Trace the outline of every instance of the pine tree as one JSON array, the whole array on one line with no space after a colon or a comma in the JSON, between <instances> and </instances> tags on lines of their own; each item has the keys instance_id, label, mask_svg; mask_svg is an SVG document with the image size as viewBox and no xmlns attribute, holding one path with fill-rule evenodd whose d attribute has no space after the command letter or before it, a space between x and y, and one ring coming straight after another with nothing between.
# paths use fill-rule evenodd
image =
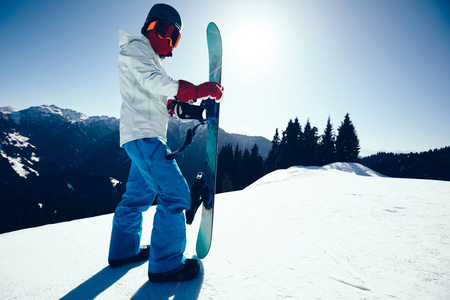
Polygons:
<instances>
[{"instance_id":1,"label":"pine tree","mask_svg":"<svg viewBox=\"0 0 450 300\"><path fill-rule=\"evenodd\" d=\"M251 150L250 155L250 169L248 173L247 174L247 180L248 184L247 185L251 184L263 176L264 175L263 158L260 156L258 147L255 143Z\"/></svg>"},{"instance_id":2,"label":"pine tree","mask_svg":"<svg viewBox=\"0 0 450 300\"><path fill-rule=\"evenodd\" d=\"M304 133L297 117L295 119L291 129L292 133L292 138L287 142L292 143L292 148L294 149L294 153L293 160L290 166L303 164L302 163L305 155Z\"/></svg>"},{"instance_id":3,"label":"pine tree","mask_svg":"<svg viewBox=\"0 0 450 300\"><path fill-rule=\"evenodd\" d=\"M275 165L276 169L281 168L287 168L291 166L299 164L301 162L302 154L302 148L300 143L302 135L301 127L299 123L297 117L294 121L290 120L285 131L283 132L283 136L280 145L279 160L278 164Z\"/></svg>"},{"instance_id":4,"label":"pine tree","mask_svg":"<svg viewBox=\"0 0 450 300\"><path fill-rule=\"evenodd\" d=\"M231 144L227 144L220 149L218 157L217 186L217 193L239 190L244 188L264 175L264 164L263 159L259 154L259 148L255 143L251 150L245 149L244 155L237 144L234 152Z\"/></svg>"},{"instance_id":5,"label":"pine tree","mask_svg":"<svg viewBox=\"0 0 450 300\"><path fill-rule=\"evenodd\" d=\"M235 148L233 164L232 165L233 169L232 170L232 174L231 178L233 187L233 190L240 190L244 188L244 184L245 178L244 179L243 159L242 152L239 148L239 147L238 143Z\"/></svg>"},{"instance_id":6,"label":"pine tree","mask_svg":"<svg viewBox=\"0 0 450 300\"><path fill-rule=\"evenodd\" d=\"M245 187L249 185L250 183L250 179L249 179L251 175L250 175L252 171L251 161L249 149L248 151L247 147L244 151L242 162L243 168L243 187Z\"/></svg>"},{"instance_id":7,"label":"pine tree","mask_svg":"<svg viewBox=\"0 0 450 300\"><path fill-rule=\"evenodd\" d=\"M316 127L312 127L308 118L303 134L303 157L302 162L303 160L303 165L309 166L316 165L317 149L318 136L317 133L318 129Z\"/></svg>"},{"instance_id":8,"label":"pine tree","mask_svg":"<svg viewBox=\"0 0 450 300\"><path fill-rule=\"evenodd\" d=\"M267 157L265 161L264 162L264 172L267 174L275 170L275 166L277 163L277 159L278 161L280 147L281 139L277 128L275 132L274 136L272 140L272 145Z\"/></svg>"},{"instance_id":9,"label":"pine tree","mask_svg":"<svg viewBox=\"0 0 450 300\"><path fill-rule=\"evenodd\" d=\"M228 145L223 146L220 151L218 156L217 179L216 190L217 188L217 193L224 192L232 191L233 189L231 178L232 177L233 165L234 158L233 149L231 144L226 144Z\"/></svg>"},{"instance_id":10,"label":"pine tree","mask_svg":"<svg viewBox=\"0 0 450 300\"><path fill-rule=\"evenodd\" d=\"M344 120L341 125L338 129L338 134L336 140L336 147L337 157L338 161L345 162L357 162L360 149L359 140L354 126L350 119L349 114L347 113Z\"/></svg>"},{"instance_id":11,"label":"pine tree","mask_svg":"<svg viewBox=\"0 0 450 300\"><path fill-rule=\"evenodd\" d=\"M329 164L335 161L336 154L335 137L333 131L333 127L331 123L330 117L328 117L327 124L323 134L320 139L320 142L318 146L318 165L324 165Z\"/></svg>"}]
</instances>

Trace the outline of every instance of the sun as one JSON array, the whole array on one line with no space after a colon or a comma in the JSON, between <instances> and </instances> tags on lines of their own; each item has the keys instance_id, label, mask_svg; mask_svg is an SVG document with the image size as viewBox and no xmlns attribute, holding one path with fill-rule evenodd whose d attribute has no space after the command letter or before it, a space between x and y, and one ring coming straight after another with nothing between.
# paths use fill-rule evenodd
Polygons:
<instances>
[{"instance_id":1,"label":"sun","mask_svg":"<svg viewBox=\"0 0 450 300\"><path fill-rule=\"evenodd\" d=\"M233 29L229 37L229 48L223 51L229 51L231 60L241 68L252 68L258 70L262 70L275 60L276 46L276 40L272 29L262 22L258 20L247 20L245 23L237 24Z\"/></svg>"}]
</instances>

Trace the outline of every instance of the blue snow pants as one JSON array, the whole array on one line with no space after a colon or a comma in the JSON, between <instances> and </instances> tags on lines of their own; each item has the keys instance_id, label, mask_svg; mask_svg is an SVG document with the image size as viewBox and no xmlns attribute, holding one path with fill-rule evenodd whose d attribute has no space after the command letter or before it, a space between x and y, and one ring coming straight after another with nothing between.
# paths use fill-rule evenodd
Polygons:
<instances>
[{"instance_id":1,"label":"blue snow pants","mask_svg":"<svg viewBox=\"0 0 450 300\"><path fill-rule=\"evenodd\" d=\"M165 272L179 267L186 259L184 255L186 244L186 229L184 211L190 209L190 192L189 187L174 159L169 161L164 157L170 150L164 141L156 138L135 140L127 143L123 146L132 162L125 192L122 196L122 200L116 208L113 223L109 253L109 259L116 260L131 257L139 253L142 228L142 212L147 211L157 196L157 203L151 236L149 264L149 272L154 273Z\"/></svg>"}]
</instances>

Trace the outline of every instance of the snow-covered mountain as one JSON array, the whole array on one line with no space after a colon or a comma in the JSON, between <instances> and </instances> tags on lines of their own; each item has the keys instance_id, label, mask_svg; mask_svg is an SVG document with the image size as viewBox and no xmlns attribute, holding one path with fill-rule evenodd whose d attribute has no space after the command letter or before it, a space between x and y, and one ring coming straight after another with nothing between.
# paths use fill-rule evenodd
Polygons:
<instances>
[{"instance_id":1,"label":"snow-covered mountain","mask_svg":"<svg viewBox=\"0 0 450 300\"><path fill-rule=\"evenodd\" d=\"M16 123L20 123L21 118L40 120L44 120L58 116L70 122L77 122L85 120L89 117L81 113L68 109L62 109L53 105L42 105L28 108L24 110L20 110L10 107L11 106L0 108L0 112L11 115L9 116L14 119Z\"/></svg>"},{"instance_id":2,"label":"snow-covered mountain","mask_svg":"<svg viewBox=\"0 0 450 300\"><path fill-rule=\"evenodd\" d=\"M26 178L32 176L76 169L94 152L108 144L102 151L122 152L118 144L119 132L119 119L103 116L88 117L82 113L68 109L64 109L51 105L43 105L20 110L10 107L0 107L0 165L3 171L0 177L0 181L7 181L19 177ZM242 149L251 149L256 142L260 148L260 153L264 158L269 151L271 143L267 139L260 137L252 137L234 134L229 134L222 130L220 137L220 146L230 143L234 145L238 143ZM175 148L183 143L188 128L192 128L192 124L182 123L171 117L168 132L168 143ZM183 169L183 161L193 161L189 154L201 152L203 144L193 143L191 151L186 154L187 160L180 159L181 168ZM202 136L206 134L204 128L199 128L197 139L201 140ZM10 168L6 167L9 162Z\"/></svg>"},{"instance_id":3,"label":"snow-covered mountain","mask_svg":"<svg viewBox=\"0 0 450 300\"><path fill-rule=\"evenodd\" d=\"M200 276L195 280L179 284L174 283L154 284L147 281L147 262L112 269L107 266L107 257L112 218L112 214L92 218L23 230L0 235L0 298L7 299L247 299L450 299L450 220L448 214L450 210L450 182L430 180L400 179L384 177L360 165L339 163L321 167L294 167L269 174L242 191L218 194L216 202L213 244L210 254L203 260ZM187 257L194 256L200 214L188 228ZM142 243L149 243L154 206L145 215L143 228Z\"/></svg>"},{"instance_id":4,"label":"snow-covered mountain","mask_svg":"<svg viewBox=\"0 0 450 300\"><path fill-rule=\"evenodd\" d=\"M119 119L102 116L89 117L73 110L60 108L53 105L43 105L20 110L9 107L0 108L0 195L0 204L3 208L0 212L0 232L4 232L29 227L112 212L123 192L128 175L130 162L124 150L119 147ZM177 160L183 173L191 185L196 174L204 169L204 140L206 133L205 128L201 127L185 155ZM253 147L256 142L263 156L268 154L271 143L267 139L229 134L221 129L219 141L219 146L239 143L241 149ZM168 133L168 143L174 150L182 145L188 129L194 125L187 123L182 123L175 118L170 118Z\"/></svg>"},{"instance_id":5,"label":"snow-covered mountain","mask_svg":"<svg viewBox=\"0 0 450 300\"><path fill-rule=\"evenodd\" d=\"M22 110L18 110L10 107L0 108L0 147L2 171L0 181L6 182L18 179L18 177L27 178L35 176L52 174L64 171L77 169L83 160L82 152L95 146L95 144L118 130L119 121L115 118L88 117L81 113L68 109L62 109L52 105L43 105ZM4 161L8 161L15 174L9 171ZM90 154L86 151L85 156Z\"/></svg>"}]
</instances>

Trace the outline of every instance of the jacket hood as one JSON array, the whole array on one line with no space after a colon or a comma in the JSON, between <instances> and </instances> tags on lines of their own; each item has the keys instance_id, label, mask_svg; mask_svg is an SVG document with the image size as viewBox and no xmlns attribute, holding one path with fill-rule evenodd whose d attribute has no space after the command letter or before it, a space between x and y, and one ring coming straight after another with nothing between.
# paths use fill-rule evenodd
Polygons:
<instances>
[{"instance_id":1,"label":"jacket hood","mask_svg":"<svg viewBox=\"0 0 450 300\"><path fill-rule=\"evenodd\" d=\"M120 30L118 31L119 37L119 48L121 48L126 45L133 41L137 41L146 43L150 44L148 40L144 37L139 37L129 34L122 30Z\"/></svg>"},{"instance_id":2,"label":"jacket hood","mask_svg":"<svg viewBox=\"0 0 450 300\"><path fill-rule=\"evenodd\" d=\"M163 55L159 55L152 47L150 42L147 38L143 36L139 37L129 34L122 30L118 30L119 36L119 49L120 49L134 41L144 44L148 46L148 48L152 50L155 56L159 56L157 57L162 61L167 57Z\"/></svg>"}]
</instances>

